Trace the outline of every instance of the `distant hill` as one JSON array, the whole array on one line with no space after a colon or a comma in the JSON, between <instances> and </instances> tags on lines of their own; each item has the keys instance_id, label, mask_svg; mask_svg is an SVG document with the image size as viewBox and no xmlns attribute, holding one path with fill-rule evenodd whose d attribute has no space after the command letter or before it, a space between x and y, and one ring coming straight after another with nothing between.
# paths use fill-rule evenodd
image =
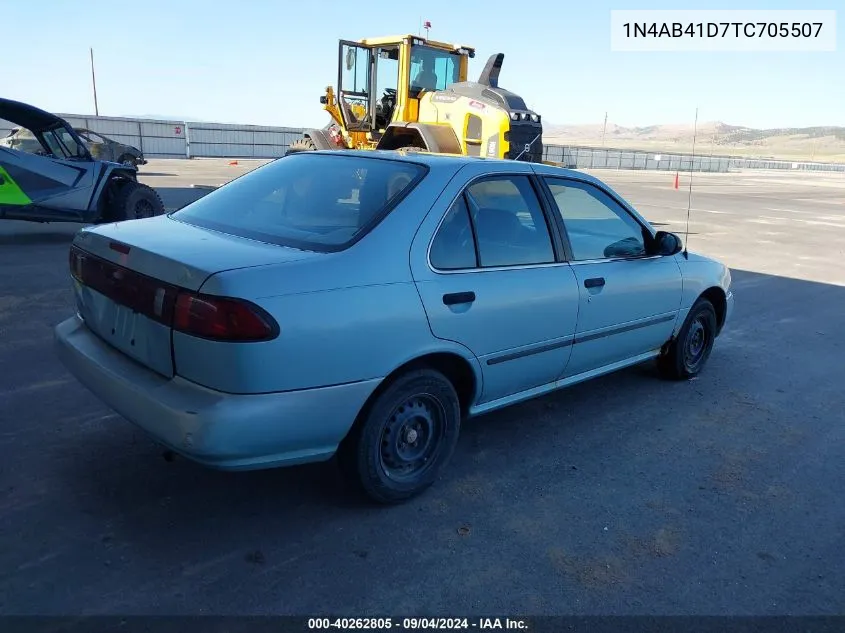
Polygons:
<instances>
[{"instance_id":1,"label":"distant hill","mask_svg":"<svg viewBox=\"0 0 845 633\"><path fill-rule=\"evenodd\" d=\"M696 153L704 155L715 154L748 156L808 161L845 162L845 127L829 126L790 128L758 129L718 122L703 122L698 125L696 141ZM624 127L608 121L603 146L624 149L640 149L652 151L664 151L691 152L695 127L691 124L661 124L643 127ZM544 142L548 144L566 144L590 146L601 146L603 124L561 125L545 123Z\"/></svg>"}]
</instances>

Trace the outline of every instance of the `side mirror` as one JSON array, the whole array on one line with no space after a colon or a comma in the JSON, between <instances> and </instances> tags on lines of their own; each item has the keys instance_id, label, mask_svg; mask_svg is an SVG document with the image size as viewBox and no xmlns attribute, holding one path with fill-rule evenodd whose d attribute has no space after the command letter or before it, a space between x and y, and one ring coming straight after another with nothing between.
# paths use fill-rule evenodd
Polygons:
<instances>
[{"instance_id":1,"label":"side mirror","mask_svg":"<svg viewBox=\"0 0 845 633\"><path fill-rule=\"evenodd\" d=\"M682 241L680 237L674 233L663 231L658 231L655 236L654 241L654 251L656 255L665 256L672 256L682 251L683 247Z\"/></svg>"}]
</instances>

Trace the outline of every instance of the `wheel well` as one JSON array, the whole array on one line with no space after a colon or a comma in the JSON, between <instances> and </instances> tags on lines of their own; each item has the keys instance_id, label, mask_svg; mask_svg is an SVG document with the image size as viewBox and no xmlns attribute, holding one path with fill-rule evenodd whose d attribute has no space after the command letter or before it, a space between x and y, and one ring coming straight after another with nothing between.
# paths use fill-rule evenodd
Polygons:
<instances>
[{"instance_id":1,"label":"wheel well","mask_svg":"<svg viewBox=\"0 0 845 633\"><path fill-rule=\"evenodd\" d=\"M715 309L717 318L717 333L721 331L725 321L727 306L727 302L725 293L721 288L713 286L702 292L701 297L710 301L713 305Z\"/></svg>"},{"instance_id":2,"label":"wheel well","mask_svg":"<svg viewBox=\"0 0 845 633\"><path fill-rule=\"evenodd\" d=\"M392 150L406 148L427 149L425 142L419 130L412 128L395 128L389 128L380 142L377 149Z\"/></svg>"},{"instance_id":3,"label":"wheel well","mask_svg":"<svg viewBox=\"0 0 845 633\"><path fill-rule=\"evenodd\" d=\"M456 354L446 352L427 354L401 365L392 371L371 394L357 416L353 429L360 424L374 402L400 374L419 369L432 369L440 372L451 382L457 393L459 399L462 415L467 416L476 388L476 379L472 368L468 361Z\"/></svg>"}]
</instances>

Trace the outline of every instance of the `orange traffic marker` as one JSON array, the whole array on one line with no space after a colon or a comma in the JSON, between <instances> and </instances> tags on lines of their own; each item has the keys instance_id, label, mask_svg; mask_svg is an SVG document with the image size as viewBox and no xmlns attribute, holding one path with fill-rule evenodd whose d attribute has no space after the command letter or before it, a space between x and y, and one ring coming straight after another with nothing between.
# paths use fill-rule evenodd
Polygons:
<instances>
[{"instance_id":1,"label":"orange traffic marker","mask_svg":"<svg viewBox=\"0 0 845 633\"><path fill-rule=\"evenodd\" d=\"M679 189L679 175L677 171L675 176L674 183L674 189Z\"/></svg>"}]
</instances>

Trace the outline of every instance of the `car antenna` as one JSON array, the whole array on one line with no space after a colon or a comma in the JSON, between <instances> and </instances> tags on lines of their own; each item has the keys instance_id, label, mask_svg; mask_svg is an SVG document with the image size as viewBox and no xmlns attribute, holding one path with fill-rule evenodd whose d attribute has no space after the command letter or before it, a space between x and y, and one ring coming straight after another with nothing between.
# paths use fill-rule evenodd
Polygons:
<instances>
[{"instance_id":1,"label":"car antenna","mask_svg":"<svg viewBox=\"0 0 845 633\"><path fill-rule=\"evenodd\" d=\"M692 182L694 169L695 150L697 131L698 107L696 107L695 115L694 132L690 170L690 174L688 200L688 205L684 241L684 250L683 255L685 259L688 259L688 246L689 224L691 205Z\"/></svg>"}]
</instances>

